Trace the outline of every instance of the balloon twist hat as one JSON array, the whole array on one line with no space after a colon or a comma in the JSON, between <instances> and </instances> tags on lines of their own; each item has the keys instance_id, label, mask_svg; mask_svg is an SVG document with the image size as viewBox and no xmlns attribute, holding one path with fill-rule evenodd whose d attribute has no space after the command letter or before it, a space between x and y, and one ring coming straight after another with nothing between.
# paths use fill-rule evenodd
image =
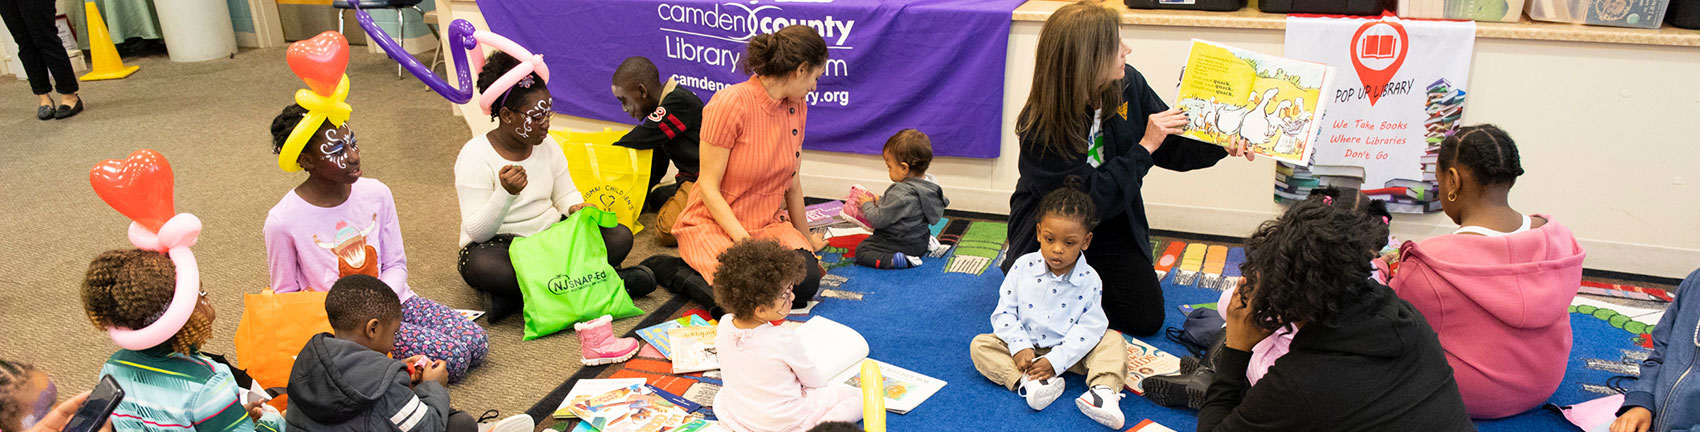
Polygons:
<instances>
[{"instance_id":1,"label":"balloon twist hat","mask_svg":"<svg viewBox=\"0 0 1700 432\"><path fill-rule=\"evenodd\" d=\"M96 194L117 211L133 220L128 229L128 238L136 248L166 253L174 264L176 275L174 296L163 314L152 323L140 329L108 327L109 337L120 347L131 350L143 350L162 344L178 333L191 317L198 302L200 283L197 261L189 248L195 245L202 228L201 220L191 214L174 212L172 191L173 175L169 164L163 156L153 150L144 149L133 152L125 161L106 160L96 164L90 171L90 182Z\"/></svg>"},{"instance_id":2,"label":"balloon twist hat","mask_svg":"<svg viewBox=\"0 0 1700 432\"><path fill-rule=\"evenodd\" d=\"M358 2L354 2L357 22L388 55L429 87L453 103L462 104L469 102L473 93L472 74L483 67L485 59L481 46L489 45L510 55L520 61L520 65L507 72L480 97L481 107L486 115L491 114L491 105L529 74L534 72L547 84L551 76L541 54L534 54L509 38L487 31L479 30L471 23L463 19L454 20L449 26L446 37L453 55L459 83L458 88L437 75L402 48L398 42L377 25L369 13L358 7Z\"/></svg>"},{"instance_id":3,"label":"balloon twist hat","mask_svg":"<svg viewBox=\"0 0 1700 432\"><path fill-rule=\"evenodd\" d=\"M292 172L302 170L297 161L302 150L321 125L328 121L334 127L341 127L350 117L352 107L345 102L349 91L349 81L345 73L348 57L348 43L341 33L333 31L326 31L312 38L292 43L287 50L286 57L291 70L312 89L299 89L295 95L295 102L309 112L304 119L299 122L288 137L278 155L278 165L283 171Z\"/></svg>"}]
</instances>

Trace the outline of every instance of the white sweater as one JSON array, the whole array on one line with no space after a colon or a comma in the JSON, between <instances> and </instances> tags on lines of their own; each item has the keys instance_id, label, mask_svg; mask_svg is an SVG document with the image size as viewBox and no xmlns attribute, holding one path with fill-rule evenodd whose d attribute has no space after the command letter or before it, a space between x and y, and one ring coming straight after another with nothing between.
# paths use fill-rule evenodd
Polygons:
<instances>
[{"instance_id":1,"label":"white sweater","mask_svg":"<svg viewBox=\"0 0 1700 432\"><path fill-rule=\"evenodd\" d=\"M533 235L560 221L570 207L584 202L583 196L576 188L569 173L567 161L560 146L550 136L534 148L526 161L508 161L497 153L486 136L479 133L467 142L457 157L454 172L461 217L460 243L464 246L471 243L487 241L498 234ZM527 176L527 186L517 195L509 194L500 184L498 172L507 165L518 165L524 168Z\"/></svg>"}]
</instances>

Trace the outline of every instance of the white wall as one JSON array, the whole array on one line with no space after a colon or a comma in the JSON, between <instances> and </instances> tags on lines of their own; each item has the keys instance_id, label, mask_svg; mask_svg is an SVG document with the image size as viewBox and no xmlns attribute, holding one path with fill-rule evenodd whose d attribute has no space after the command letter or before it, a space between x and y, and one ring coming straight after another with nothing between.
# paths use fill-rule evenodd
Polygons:
<instances>
[{"instance_id":1,"label":"white wall","mask_svg":"<svg viewBox=\"0 0 1700 432\"><path fill-rule=\"evenodd\" d=\"M1678 278L1700 265L1700 193L1691 183L1700 181L1700 133L1690 129L1700 127L1700 50L1689 48L1497 39L1477 39L1465 123L1495 122L1517 139L1526 173L1513 191L1512 205L1522 211L1551 214L1574 231L1589 252L1586 267ZM1153 229L1236 236L1248 235L1257 224L1278 214L1279 208L1271 201L1273 162L1265 158L1252 162L1229 159L1212 168L1183 174L1158 169L1148 176L1143 190ZM999 159L940 158L931 169L945 187L954 209L1005 214L1017 176L1014 120L1030 88L1040 22L1017 21L1011 29L1004 98L1002 155ZM1122 36L1134 51L1129 60L1160 94L1171 94L1193 37L1271 53L1282 52L1283 31L1269 30L1144 26L1122 26ZM882 190L889 182L879 156L805 151L802 171L807 195L827 197L843 196L853 182ZM1439 214L1396 216L1394 231L1401 239L1418 240L1451 231L1456 226ZM621 124L557 115L553 127L596 130ZM462 107L473 133L482 133L492 127L474 106ZM486 29L471 3L455 2L453 14Z\"/></svg>"}]
</instances>

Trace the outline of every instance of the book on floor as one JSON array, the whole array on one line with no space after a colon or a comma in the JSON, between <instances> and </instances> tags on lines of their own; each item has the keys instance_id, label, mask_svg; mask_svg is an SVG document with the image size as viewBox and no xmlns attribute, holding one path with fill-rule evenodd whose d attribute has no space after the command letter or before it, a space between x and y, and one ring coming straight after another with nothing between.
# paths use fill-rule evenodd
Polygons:
<instances>
[{"instance_id":1,"label":"book on floor","mask_svg":"<svg viewBox=\"0 0 1700 432\"><path fill-rule=\"evenodd\" d=\"M853 329L835 321L817 316L804 323L796 329L807 355L821 372L832 377L827 381L833 385L843 385L860 390L860 376L862 361L868 359L869 349L866 339ZM879 366L885 392L885 406L888 411L898 414L905 414L913 410L946 385L945 381L934 378L886 363L874 360Z\"/></svg>"},{"instance_id":2,"label":"book on floor","mask_svg":"<svg viewBox=\"0 0 1700 432\"><path fill-rule=\"evenodd\" d=\"M652 386L638 384L610 391L569 406L574 415L599 432L630 432L670 430L696 420L687 411L657 394Z\"/></svg>"},{"instance_id":3,"label":"book on floor","mask_svg":"<svg viewBox=\"0 0 1700 432\"><path fill-rule=\"evenodd\" d=\"M873 228L858 205L849 205L858 199L867 200L874 198L874 194L860 184L856 184L852 186L849 194L845 200L846 204L839 216L841 220L853 223L860 227L871 231Z\"/></svg>"},{"instance_id":4,"label":"book on floor","mask_svg":"<svg viewBox=\"0 0 1700 432\"><path fill-rule=\"evenodd\" d=\"M1127 372L1126 388L1136 394L1143 395L1143 390L1141 383L1145 378L1154 376L1178 374L1180 370L1179 358L1131 336L1123 334L1127 347Z\"/></svg>"},{"instance_id":5,"label":"book on floor","mask_svg":"<svg viewBox=\"0 0 1700 432\"><path fill-rule=\"evenodd\" d=\"M672 359L672 352L668 337L668 331L675 328L687 327L708 326L709 322L696 315L691 315L663 322L653 326L638 330L637 335L651 345L665 357Z\"/></svg>"},{"instance_id":6,"label":"book on floor","mask_svg":"<svg viewBox=\"0 0 1700 432\"><path fill-rule=\"evenodd\" d=\"M552 416L558 419L578 418L569 408L574 404L582 402L590 398L612 391L637 385L645 385L646 381L640 378L631 378L627 379L581 379L577 381Z\"/></svg>"},{"instance_id":7,"label":"book on floor","mask_svg":"<svg viewBox=\"0 0 1700 432\"><path fill-rule=\"evenodd\" d=\"M1146 418L1125 432L1176 432L1175 430L1162 425Z\"/></svg>"},{"instance_id":8,"label":"book on floor","mask_svg":"<svg viewBox=\"0 0 1700 432\"><path fill-rule=\"evenodd\" d=\"M677 374L706 371L720 369L715 348L716 326L696 326L675 328L668 331L668 337L672 350L672 372Z\"/></svg>"},{"instance_id":9,"label":"book on floor","mask_svg":"<svg viewBox=\"0 0 1700 432\"><path fill-rule=\"evenodd\" d=\"M723 432L729 430L718 425L717 422L704 419L696 419L669 432Z\"/></svg>"},{"instance_id":10,"label":"book on floor","mask_svg":"<svg viewBox=\"0 0 1700 432\"><path fill-rule=\"evenodd\" d=\"M845 203L841 201L834 200L805 207L805 214L810 227L814 228L831 225L838 222L838 216L843 210Z\"/></svg>"},{"instance_id":11,"label":"book on floor","mask_svg":"<svg viewBox=\"0 0 1700 432\"><path fill-rule=\"evenodd\" d=\"M1242 141L1247 143L1255 152L1278 160L1304 164L1308 162L1320 122L1332 95L1330 91L1335 69L1325 64L1286 58L1228 46L1193 38L1190 54L1182 76L1176 105L1189 116L1182 135L1201 141L1226 146Z\"/></svg>"}]
</instances>

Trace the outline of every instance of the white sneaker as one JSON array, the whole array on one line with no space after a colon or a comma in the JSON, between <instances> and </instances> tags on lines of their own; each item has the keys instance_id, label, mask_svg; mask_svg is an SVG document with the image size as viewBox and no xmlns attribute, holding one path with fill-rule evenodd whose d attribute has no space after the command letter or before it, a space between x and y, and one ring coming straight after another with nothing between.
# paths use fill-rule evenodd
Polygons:
<instances>
[{"instance_id":1,"label":"white sneaker","mask_svg":"<svg viewBox=\"0 0 1700 432\"><path fill-rule=\"evenodd\" d=\"M1030 408L1037 411L1044 409L1060 397L1066 386L1063 380L1059 377L1055 377L1045 380L1033 381L1023 376L1017 388L1017 393L1025 398Z\"/></svg>"},{"instance_id":2,"label":"white sneaker","mask_svg":"<svg viewBox=\"0 0 1700 432\"><path fill-rule=\"evenodd\" d=\"M1124 416L1119 407L1119 400L1122 396L1119 391L1103 386L1094 386L1075 400L1076 404L1083 414L1101 424L1113 429L1120 430L1124 424Z\"/></svg>"},{"instance_id":3,"label":"white sneaker","mask_svg":"<svg viewBox=\"0 0 1700 432\"><path fill-rule=\"evenodd\" d=\"M534 430L536 425L533 419L527 414L518 414L520 415L511 416L496 422L483 422L478 425L479 432L530 432Z\"/></svg>"}]
</instances>

